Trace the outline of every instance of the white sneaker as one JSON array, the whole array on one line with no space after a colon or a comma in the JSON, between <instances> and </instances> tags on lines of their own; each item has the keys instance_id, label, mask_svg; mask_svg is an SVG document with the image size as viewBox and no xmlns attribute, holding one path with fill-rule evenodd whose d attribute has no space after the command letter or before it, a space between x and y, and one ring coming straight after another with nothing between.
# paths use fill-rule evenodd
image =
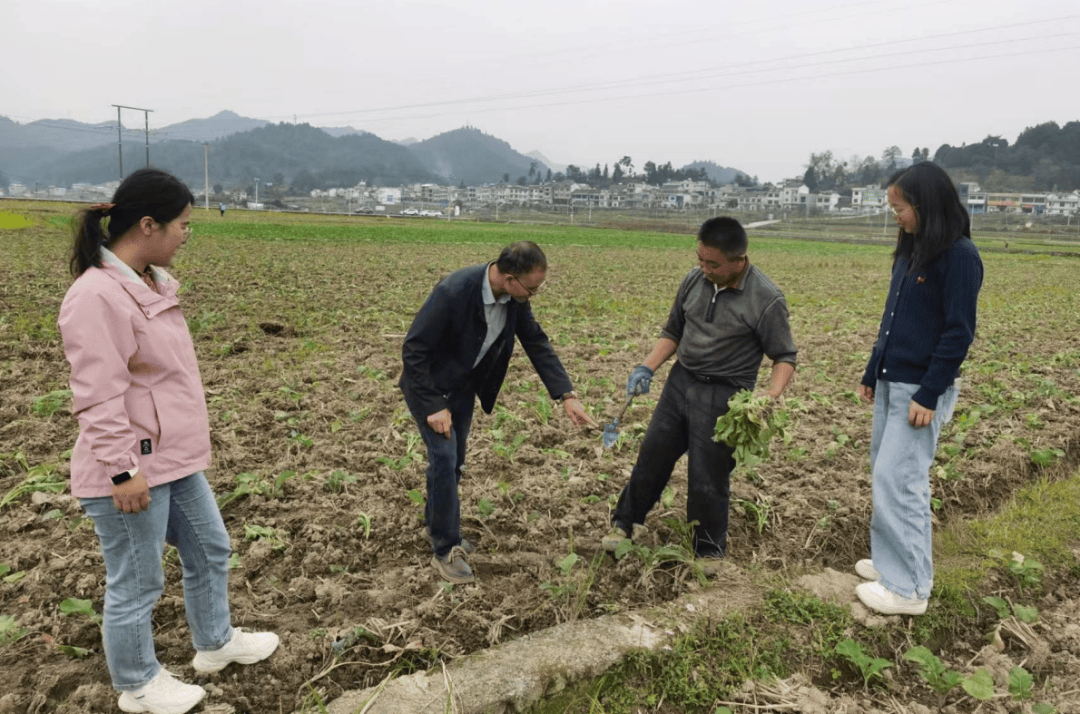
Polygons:
<instances>
[{"instance_id":1,"label":"white sneaker","mask_svg":"<svg viewBox=\"0 0 1080 714\"><path fill-rule=\"evenodd\" d=\"M122 693L118 701L118 706L122 711L132 713L148 712L152 714L185 714L202 700L206 693L202 687L177 680L170 672L162 668L157 675L140 689Z\"/></svg>"},{"instance_id":2,"label":"white sneaker","mask_svg":"<svg viewBox=\"0 0 1080 714\"><path fill-rule=\"evenodd\" d=\"M855 565L855 570L858 575L865 580L874 581L880 580L881 575L874 566L871 559L860 559Z\"/></svg>"},{"instance_id":3,"label":"white sneaker","mask_svg":"<svg viewBox=\"0 0 1080 714\"><path fill-rule=\"evenodd\" d=\"M218 672L231 663L250 664L266 659L274 652L279 643L279 637L273 633L245 633L238 628L233 628L233 633L228 643L216 651L198 651L191 664L197 672L206 674Z\"/></svg>"},{"instance_id":4,"label":"white sneaker","mask_svg":"<svg viewBox=\"0 0 1080 714\"><path fill-rule=\"evenodd\" d=\"M865 606L881 614L890 615L919 615L924 614L927 608L928 600L907 598L899 595L888 590L878 582L865 582L855 587L856 594Z\"/></svg>"}]
</instances>

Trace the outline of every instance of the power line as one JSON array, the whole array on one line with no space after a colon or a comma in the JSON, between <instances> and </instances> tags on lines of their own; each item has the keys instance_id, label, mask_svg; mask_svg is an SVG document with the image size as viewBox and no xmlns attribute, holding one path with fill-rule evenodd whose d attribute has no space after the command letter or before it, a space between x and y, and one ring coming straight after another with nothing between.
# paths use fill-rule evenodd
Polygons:
<instances>
[{"instance_id":1,"label":"power line","mask_svg":"<svg viewBox=\"0 0 1080 714\"><path fill-rule=\"evenodd\" d=\"M926 41L1048 23L1055 23L1080 18L1080 14L1061 17L951 32L919 37L914 40L903 39L780 57L671 73L655 74L629 79L507 94L491 95L384 107L300 115L309 118L362 115L382 112L429 108L538 97L608 89L635 86L672 80L677 81L682 77L697 79L720 72L727 72L730 77L730 70L780 62L788 62L834 54L888 47L895 45L909 45L914 41ZM1033 35L1025 37L1001 40L958 47L930 48L921 51L940 51L1031 40L1045 41L1046 35ZM864 61L874 56L833 60L829 63ZM774 70L760 69L755 71L773 71L787 67L778 67ZM1062 36L1075 33L1063 33L1055 36ZM994 57L1014 55L990 55Z\"/></svg>"}]
</instances>

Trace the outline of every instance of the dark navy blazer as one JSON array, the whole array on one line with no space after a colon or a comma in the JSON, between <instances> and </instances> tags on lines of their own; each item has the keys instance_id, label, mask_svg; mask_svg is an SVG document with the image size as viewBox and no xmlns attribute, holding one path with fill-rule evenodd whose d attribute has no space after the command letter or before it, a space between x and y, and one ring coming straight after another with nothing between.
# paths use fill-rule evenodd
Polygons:
<instances>
[{"instance_id":1,"label":"dark navy blazer","mask_svg":"<svg viewBox=\"0 0 1080 714\"><path fill-rule=\"evenodd\" d=\"M490 414L505 377L516 336L553 399L573 390L570 379L544 331L534 318L530 304L512 299L506 303L507 315L505 327L477 367L473 367L487 333L482 289L489 263L461 269L444 278L434 288L415 317L403 344L402 352L404 367L398 386L420 406L426 416L448 408L447 394L470 388L479 396L483 410Z\"/></svg>"}]
</instances>

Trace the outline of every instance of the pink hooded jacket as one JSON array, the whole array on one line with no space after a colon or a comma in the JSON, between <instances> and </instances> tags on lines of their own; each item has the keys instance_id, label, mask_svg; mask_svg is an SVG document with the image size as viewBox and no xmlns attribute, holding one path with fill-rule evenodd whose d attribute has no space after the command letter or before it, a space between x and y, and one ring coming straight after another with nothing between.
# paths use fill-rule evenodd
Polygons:
<instances>
[{"instance_id":1,"label":"pink hooded jacket","mask_svg":"<svg viewBox=\"0 0 1080 714\"><path fill-rule=\"evenodd\" d=\"M208 413L192 340L178 304L177 293L179 283L157 268L159 293L134 280L106 260L102 268L91 267L72 284L63 301L58 322L72 374L73 407L81 428L71 460L72 494L77 497L111 497L111 476L137 467L152 488L208 468L211 462Z\"/></svg>"}]
</instances>

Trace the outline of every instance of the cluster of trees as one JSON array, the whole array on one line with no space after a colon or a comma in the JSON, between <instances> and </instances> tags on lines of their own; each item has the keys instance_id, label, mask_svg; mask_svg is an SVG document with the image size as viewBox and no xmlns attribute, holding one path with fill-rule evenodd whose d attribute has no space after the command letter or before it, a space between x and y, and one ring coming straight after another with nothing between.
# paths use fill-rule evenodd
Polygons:
<instances>
[{"instance_id":1,"label":"cluster of trees","mask_svg":"<svg viewBox=\"0 0 1080 714\"><path fill-rule=\"evenodd\" d=\"M1080 120L1060 126L1055 122L1049 122L1025 129L1011 146L1001 135L990 135L978 143L956 147L944 143L933 155L933 161L949 171L955 181L976 181L982 188L993 191L1010 190L1033 191L1072 190L1080 188ZM884 150L880 158L869 156L840 160L829 151L811 154L802 179L812 191L832 190L845 191L854 186L882 185L897 168L904 153L895 145ZM930 159L929 147L915 147L911 154L912 164Z\"/></svg>"},{"instance_id":2,"label":"cluster of trees","mask_svg":"<svg viewBox=\"0 0 1080 714\"><path fill-rule=\"evenodd\" d=\"M516 184L521 185L539 184L543 182L557 182L568 180L602 189L628 179L636 179L651 185L658 186L668 182L687 180L710 181L707 171L704 167L686 167L679 169L674 168L670 162L660 165L648 160L644 165L640 173L636 173L631 156L625 156L614 163L614 169L606 163L602 169L598 162L593 169L586 170L573 164L568 165L564 171L554 173L549 169L544 177L541 170L537 172L535 162L530 168L528 176L518 177ZM739 185L755 185L757 180L739 172L736 179L746 182ZM509 174L504 174L503 181L509 183L510 179Z\"/></svg>"},{"instance_id":3,"label":"cluster of trees","mask_svg":"<svg viewBox=\"0 0 1080 714\"><path fill-rule=\"evenodd\" d=\"M897 170L903 153L899 147L893 145L884 150L880 159L873 156L862 157L855 155L848 160L838 160L831 151L811 154L802 180L811 191L835 190L840 191L848 190L853 186L862 186L879 184L887 180L890 175ZM912 163L928 160L930 153L928 148L914 147L911 156Z\"/></svg>"},{"instance_id":4,"label":"cluster of trees","mask_svg":"<svg viewBox=\"0 0 1080 714\"><path fill-rule=\"evenodd\" d=\"M934 161L949 170L952 175L975 181L988 190L1025 190L1038 191L1071 190L1080 188L1080 121L1073 121L1060 126L1055 122L1049 122L1024 129L1012 145L1000 135L989 135L979 143L954 147L947 144L941 146L934 155Z\"/></svg>"}]
</instances>

